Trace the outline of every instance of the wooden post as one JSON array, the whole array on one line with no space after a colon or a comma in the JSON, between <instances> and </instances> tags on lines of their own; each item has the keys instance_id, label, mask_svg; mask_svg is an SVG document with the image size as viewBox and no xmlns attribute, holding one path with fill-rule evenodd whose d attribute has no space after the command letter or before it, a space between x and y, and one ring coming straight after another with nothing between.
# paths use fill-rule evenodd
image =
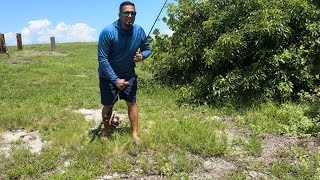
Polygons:
<instances>
[{"instance_id":1,"label":"wooden post","mask_svg":"<svg viewBox=\"0 0 320 180\"><path fill-rule=\"evenodd\" d=\"M55 37L50 37L51 45L51 50L52 52L56 51Z\"/></svg>"},{"instance_id":2,"label":"wooden post","mask_svg":"<svg viewBox=\"0 0 320 180\"><path fill-rule=\"evenodd\" d=\"M17 41L18 52L20 49L22 52L23 49L22 44L22 40L21 33L17 33L16 35Z\"/></svg>"},{"instance_id":3,"label":"wooden post","mask_svg":"<svg viewBox=\"0 0 320 180\"><path fill-rule=\"evenodd\" d=\"M5 40L4 34L0 33L0 53L6 53Z\"/></svg>"}]
</instances>

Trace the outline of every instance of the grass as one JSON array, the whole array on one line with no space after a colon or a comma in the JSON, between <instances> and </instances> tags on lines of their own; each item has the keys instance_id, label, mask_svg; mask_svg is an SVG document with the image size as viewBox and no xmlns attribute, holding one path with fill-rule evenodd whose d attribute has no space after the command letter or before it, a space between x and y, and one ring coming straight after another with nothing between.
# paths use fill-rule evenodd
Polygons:
<instances>
[{"instance_id":1,"label":"grass","mask_svg":"<svg viewBox=\"0 0 320 180\"><path fill-rule=\"evenodd\" d=\"M310 130L316 127L316 123L313 122L320 122L320 119L316 120L313 119L312 116L308 116L307 113L311 111L309 109L313 107L308 104L299 104L289 103L278 105L274 103L267 103L262 106L252 109L244 113L238 120L244 124L248 125L251 129L255 135L268 133L277 134L305 135L311 135L312 133L316 134L318 132ZM319 110L316 114L320 114Z\"/></svg>"},{"instance_id":2,"label":"grass","mask_svg":"<svg viewBox=\"0 0 320 180\"><path fill-rule=\"evenodd\" d=\"M251 138L247 139L241 138L235 138L234 140L233 138L232 146L236 146L240 147L251 156L258 157L261 155L262 146L260 141L256 138Z\"/></svg>"},{"instance_id":3,"label":"grass","mask_svg":"<svg viewBox=\"0 0 320 180\"><path fill-rule=\"evenodd\" d=\"M319 179L320 177L320 167L319 169L320 158L319 154L315 153L311 153L304 150L295 150L294 152L290 151L291 152L285 152L289 155L287 157L277 162L272 166L271 171L273 175L282 179ZM296 159L293 162L292 159Z\"/></svg>"},{"instance_id":4,"label":"grass","mask_svg":"<svg viewBox=\"0 0 320 180\"><path fill-rule=\"evenodd\" d=\"M125 174L131 177L156 176L160 178L175 179L190 179L190 175L198 169L206 158L217 157L226 158L236 162L239 157L229 152L232 147L240 147L246 156L257 158L261 155L262 145L261 139L257 136L244 139L240 137L228 137L226 133L227 125L220 121L213 120L215 116L228 116L233 118L240 126L247 127L256 135L268 133L297 132L303 133L310 126L308 117L303 112L310 110L307 106L289 105L279 106L272 104L253 109L238 111L230 107L210 108L205 106L197 107L187 106L179 107L174 90L169 87L164 87L154 81L151 73L143 68L143 64L139 64L137 70L139 77L138 104L140 108L139 130L143 143L138 146L132 145L129 121L124 121L124 128L114 132L112 140L105 142L96 141L89 143L88 131L95 125L86 121L84 117L74 111L82 108L93 109L101 109L98 84L96 52L97 48L97 43L66 43L57 45L58 53L49 53L50 45L34 45L24 46L24 51L15 51L14 47L10 47L11 57L0 54L0 77L1 81L0 90L0 132L4 132L9 130L23 128L29 131L38 130L41 134L42 140L50 142L38 156L24 149L15 149L10 157L0 156L0 179L92 179L105 174ZM300 173L299 177L315 177L318 173L319 165L310 161L316 159L319 163L319 154L306 153L312 154L305 163L313 169L296 170L299 166L293 165L284 160L276 162L269 170L273 176L280 178L293 176L292 173ZM230 174L230 179L242 179L247 176L243 171L247 165L239 163L238 168ZM121 100L114 107L117 112L126 113L126 104ZM269 169L260 164L251 168L255 170ZM313 119L319 116L312 108ZM303 176L306 171L312 174ZM287 160L295 158L288 155ZM70 165L66 166L67 161Z\"/></svg>"}]
</instances>

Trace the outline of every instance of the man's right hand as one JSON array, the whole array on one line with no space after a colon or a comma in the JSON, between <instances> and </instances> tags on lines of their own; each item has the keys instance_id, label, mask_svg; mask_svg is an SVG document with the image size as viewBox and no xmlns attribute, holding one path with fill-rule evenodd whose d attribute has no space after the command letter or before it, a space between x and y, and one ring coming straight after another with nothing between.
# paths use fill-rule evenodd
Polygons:
<instances>
[{"instance_id":1,"label":"man's right hand","mask_svg":"<svg viewBox=\"0 0 320 180\"><path fill-rule=\"evenodd\" d=\"M129 83L128 81L125 81L125 79L121 79L117 82L116 86L121 90L125 89L126 87Z\"/></svg>"}]
</instances>

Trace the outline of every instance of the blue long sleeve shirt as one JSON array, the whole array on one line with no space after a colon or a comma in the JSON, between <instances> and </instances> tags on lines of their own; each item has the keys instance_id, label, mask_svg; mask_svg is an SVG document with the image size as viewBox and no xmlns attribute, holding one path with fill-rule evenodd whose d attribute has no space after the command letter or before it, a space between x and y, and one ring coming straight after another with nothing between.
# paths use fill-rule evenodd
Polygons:
<instances>
[{"instance_id":1,"label":"blue long sleeve shirt","mask_svg":"<svg viewBox=\"0 0 320 180\"><path fill-rule=\"evenodd\" d=\"M144 61L151 53L151 49L145 33L142 27L136 24L134 24L132 28L128 30L122 29L119 19L110 25L104 28L100 34L99 38L98 47L98 59L99 65L98 69L99 77L105 78L111 80L115 85L121 78L125 78L126 76L131 77L135 75L134 66L136 65L133 62L134 57L139 48L140 48Z\"/></svg>"}]
</instances>

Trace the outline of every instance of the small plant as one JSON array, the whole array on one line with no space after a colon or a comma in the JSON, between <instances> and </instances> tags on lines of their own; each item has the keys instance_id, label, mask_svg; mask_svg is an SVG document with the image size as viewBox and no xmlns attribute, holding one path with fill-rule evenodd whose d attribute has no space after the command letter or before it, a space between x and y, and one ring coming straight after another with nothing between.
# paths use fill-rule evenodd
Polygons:
<instances>
[{"instance_id":1,"label":"small plant","mask_svg":"<svg viewBox=\"0 0 320 180\"><path fill-rule=\"evenodd\" d=\"M245 153L251 156L259 157L261 155L262 147L261 143L258 139L254 138L251 138L247 140L239 137L240 138L237 138L233 139L231 146L238 146L242 148Z\"/></svg>"},{"instance_id":2,"label":"small plant","mask_svg":"<svg viewBox=\"0 0 320 180\"><path fill-rule=\"evenodd\" d=\"M263 105L255 110L251 110L246 113L245 116L238 119L241 123L248 124L255 134L273 133L278 134L291 134L308 135L310 129L316 125L311 121L313 120L304 114L308 111L308 106L304 105L297 105L290 103L279 105L272 103L268 103Z\"/></svg>"}]
</instances>

